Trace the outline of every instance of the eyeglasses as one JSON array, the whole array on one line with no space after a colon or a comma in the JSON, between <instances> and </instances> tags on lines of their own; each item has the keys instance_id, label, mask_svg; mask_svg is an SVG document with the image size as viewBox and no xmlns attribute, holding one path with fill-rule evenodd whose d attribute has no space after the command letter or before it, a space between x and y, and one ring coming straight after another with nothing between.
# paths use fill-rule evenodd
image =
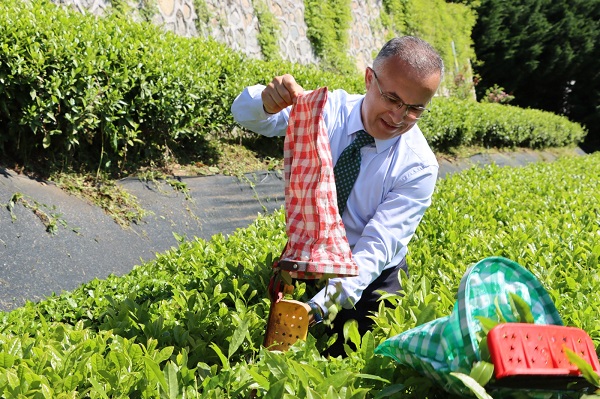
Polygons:
<instances>
[{"instance_id":1,"label":"eyeglasses","mask_svg":"<svg viewBox=\"0 0 600 399\"><path fill-rule=\"evenodd\" d=\"M395 111L400 109L406 105L406 111L402 118L409 117L414 120L418 120L424 112L428 110L426 107L418 105L406 104L399 98L388 95L383 92L378 81L378 78L375 72L372 68L367 68L372 71L374 77L379 91L382 102L388 110Z\"/></svg>"}]
</instances>

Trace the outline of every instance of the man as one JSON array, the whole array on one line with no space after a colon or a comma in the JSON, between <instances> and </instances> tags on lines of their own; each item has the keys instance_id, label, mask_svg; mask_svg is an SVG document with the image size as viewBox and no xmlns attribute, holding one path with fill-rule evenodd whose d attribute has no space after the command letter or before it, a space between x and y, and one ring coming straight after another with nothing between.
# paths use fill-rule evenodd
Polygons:
<instances>
[{"instance_id":1,"label":"man","mask_svg":"<svg viewBox=\"0 0 600 399\"><path fill-rule=\"evenodd\" d=\"M344 355L342 331L344 322L353 318L358 321L361 335L373 324L368 314L378 309L379 290L394 293L401 289L398 277L400 268L408 272L405 259L407 246L431 201L437 177L438 167L437 160L416 123L439 87L444 71L443 62L438 53L426 42L415 37L406 36L393 39L384 45L370 68L365 71L366 95L357 95L338 90L330 92L323 116L328 130L332 159L335 166L343 151L364 130L375 141L361 148L359 174L346 202L342 217L354 259L359 269L359 277L331 278L328 284L306 304L311 310L311 321L318 321L327 316L332 302L342 307L334 320L333 332L338 332L338 340L327 352L333 356ZM246 88L233 102L232 111L235 120L247 129L266 136L285 136L291 107L304 90L291 75L276 76L267 86L257 85Z\"/></svg>"}]
</instances>

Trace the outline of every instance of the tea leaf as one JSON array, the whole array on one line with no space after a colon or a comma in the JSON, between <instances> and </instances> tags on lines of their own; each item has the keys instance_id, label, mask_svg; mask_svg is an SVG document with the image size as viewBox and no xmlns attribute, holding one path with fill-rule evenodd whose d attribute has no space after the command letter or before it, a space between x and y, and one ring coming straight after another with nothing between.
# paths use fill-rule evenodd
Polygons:
<instances>
[{"instance_id":1,"label":"tea leaf","mask_svg":"<svg viewBox=\"0 0 600 399\"><path fill-rule=\"evenodd\" d=\"M224 369L229 369L229 362L227 358L226 358L221 350L217 344L213 342L211 342L209 346L213 349L218 356Z\"/></svg>"},{"instance_id":2,"label":"tea leaf","mask_svg":"<svg viewBox=\"0 0 600 399\"><path fill-rule=\"evenodd\" d=\"M164 392L169 392L169 387L166 381L165 377L161 371L157 363L151 358L147 356L143 356L143 360L146 366L148 373L156 379L160 385Z\"/></svg>"},{"instance_id":3,"label":"tea leaf","mask_svg":"<svg viewBox=\"0 0 600 399\"><path fill-rule=\"evenodd\" d=\"M346 321L343 327L343 335L346 342L349 339L358 349L360 346L360 342L361 338L358 329L358 322L353 319Z\"/></svg>"},{"instance_id":4,"label":"tea leaf","mask_svg":"<svg viewBox=\"0 0 600 399\"><path fill-rule=\"evenodd\" d=\"M452 372L449 374L455 377L462 381L464 385L470 389L475 395L479 399L493 399L493 397L489 395L486 391L476 380L469 376L465 374L457 372Z\"/></svg>"},{"instance_id":5,"label":"tea leaf","mask_svg":"<svg viewBox=\"0 0 600 399\"><path fill-rule=\"evenodd\" d=\"M503 314L502 310L500 306L498 297L495 297L494 302L495 307L497 316L500 321L500 323L505 323L507 322Z\"/></svg>"},{"instance_id":6,"label":"tea leaf","mask_svg":"<svg viewBox=\"0 0 600 399\"><path fill-rule=\"evenodd\" d=\"M248 331L249 321L247 318L242 318L234 333L233 334L231 342L229 346L228 353L228 358L231 358L232 356L238 349L243 342Z\"/></svg>"},{"instance_id":7,"label":"tea leaf","mask_svg":"<svg viewBox=\"0 0 600 399\"><path fill-rule=\"evenodd\" d=\"M472 368L470 373L470 377L477 381L479 385L484 386L489 382L493 375L494 371L494 366L490 362L480 361L475 363L475 364Z\"/></svg>"},{"instance_id":8,"label":"tea leaf","mask_svg":"<svg viewBox=\"0 0 600 399\"><path fill-rule=\"evenodd\" d=\"M430 303L425 306L425 308L421 310L417 317L416 326L418 326L430 321L434 320L436 316L436 304L434 303Z\"/></svg>"},{"instance_id":9,"label":"tea leaf","mask_svg":"<svg viewBox=\"0 0 600 399\"><path fill-rule=\"evenodd\" d=\"M570 349L564 346L565 353L569 361L575 365L581 372L584 378L591 384L600 389L600 378L596 372L595 372L590 364L576 353Z\"/></svg>"},{"instance_id":10,"label":"tea leaf","mask_svg":"<svg viewBox=\"0 0 600 399\"><path fill-rule=\"evenodd\" d=\"M479 321L485 334L486 334L493 328L499 324L501 324L497 321L493 320L492 319L480 316L476 316L475 318Z\"/></svg>"},{"instance_id":11,"label":"tea leaf","mask_svg":"<svg viewBox=\"0 0 600 399\"><path fill-rule=\"evenodd\" d=\"M285 385L288 379L289 378L285 377L281 379L272 384L271 385L265 396L265 399L280 399L284 397Z\"/></svg>"},{"instance_id":12,"label":"tea leaf","mask_svg":"<svg viewBox=\"0 0 600 399\"><path fill-rule=\"evenodd\" d=\"M166 366L163 371L164 376L167 383L168 389L165 393L169 399L177 399L180 393L180 386L179 388L177 373L178 375L178 370L173 362L168 362Z\"/></svg>"},{"instance_id":13,"label":"tea leaf","mask_svg":"<svg viewBox=\"0 0 600 399\"><path fill-rule=\"evenodd\" d=\"M5 352L0 352L0 368L3 368L8 369L12 367L17 357Z\"/></svg>"},{"instance_id":14,"label":"tea leaf","mask_svg":"<svg viewBox=\"0 0 600 399\"><path fill-rule=\"evenodd\" d=\"M529 323L535 323L535 321L531 309L525 300L523 300L520 296L516 294L511 292L509 295L509 299L511 306L512 311L513 309L513 314L518 322Z\"/></svg>"},{"instance_id":15,"label":"tea leaf","mask_svg":"<svg viewBox=\"0 0 600 399\"><path fill-rule=\"evenodd\" d=\"M96 393L98 393L101 397L105 399L109 399L109 398L105 390L104 389L97 381L94 377L90 377L89 381L92 385L94 388Z\"/></svg>"}]
</instances>

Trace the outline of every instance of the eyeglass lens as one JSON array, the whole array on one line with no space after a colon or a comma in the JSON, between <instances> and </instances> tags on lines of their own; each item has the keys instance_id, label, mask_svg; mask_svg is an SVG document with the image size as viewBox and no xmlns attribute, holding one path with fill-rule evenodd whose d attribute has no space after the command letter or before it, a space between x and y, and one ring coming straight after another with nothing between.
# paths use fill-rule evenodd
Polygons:
<instances>
[{"instance_id":1,"label":"eyeglass lens","mask_svg":"<svg viewBox=\"0 0 600 399\"><path fill-rule=\"evenodd\" d=\"M378 78L374 70L370 68L373 73L380 95L382 101L386 106L390 110L395 111L400 109L404 106L406 106L406 110L404 116L409 116L416 119L419 119L419 116L427 109L404 103L401 99L397 98L392 98L384 93L383 92L379 83Z\"/></svg>"}]
</instances>

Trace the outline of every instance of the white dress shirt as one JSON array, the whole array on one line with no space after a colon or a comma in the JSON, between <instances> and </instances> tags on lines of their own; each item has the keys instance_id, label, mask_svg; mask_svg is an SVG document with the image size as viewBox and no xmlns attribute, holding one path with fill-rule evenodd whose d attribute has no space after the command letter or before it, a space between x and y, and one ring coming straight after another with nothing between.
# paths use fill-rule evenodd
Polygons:
<instances>
[{"instance_id":1,"label":"white dress shirt","mask_svg":"<svg viewBox=\"0 0 600 399\"><path fill-rule=\"evenodd\" d=\"M375 139L375 143L361 148L361 163L359 175L347 201L347 206L342 218L355 261L360 269L357 277L331 278L328 285L312 299L326 312L336 294L336 287L341 288L336 301L345 308L351 308L360 298L364 289L378 277L384 269L397 265L407 255L407 246L431 201L438 173L438 162L418 126L414 125L408 132L388 140ZM357 131L364 130L360 110L364 95L352 95L342 90L328 92L328 99L324 111L324 118L328 133L334 166L342 152L354 139ZM234 119L245 128L265 136L284 136L287 129L291 106L274 115L266 113L263 108L261 93L265 86L257 85L246 88L236 99L231 108Z\"/></svg>"}]
</instances>

